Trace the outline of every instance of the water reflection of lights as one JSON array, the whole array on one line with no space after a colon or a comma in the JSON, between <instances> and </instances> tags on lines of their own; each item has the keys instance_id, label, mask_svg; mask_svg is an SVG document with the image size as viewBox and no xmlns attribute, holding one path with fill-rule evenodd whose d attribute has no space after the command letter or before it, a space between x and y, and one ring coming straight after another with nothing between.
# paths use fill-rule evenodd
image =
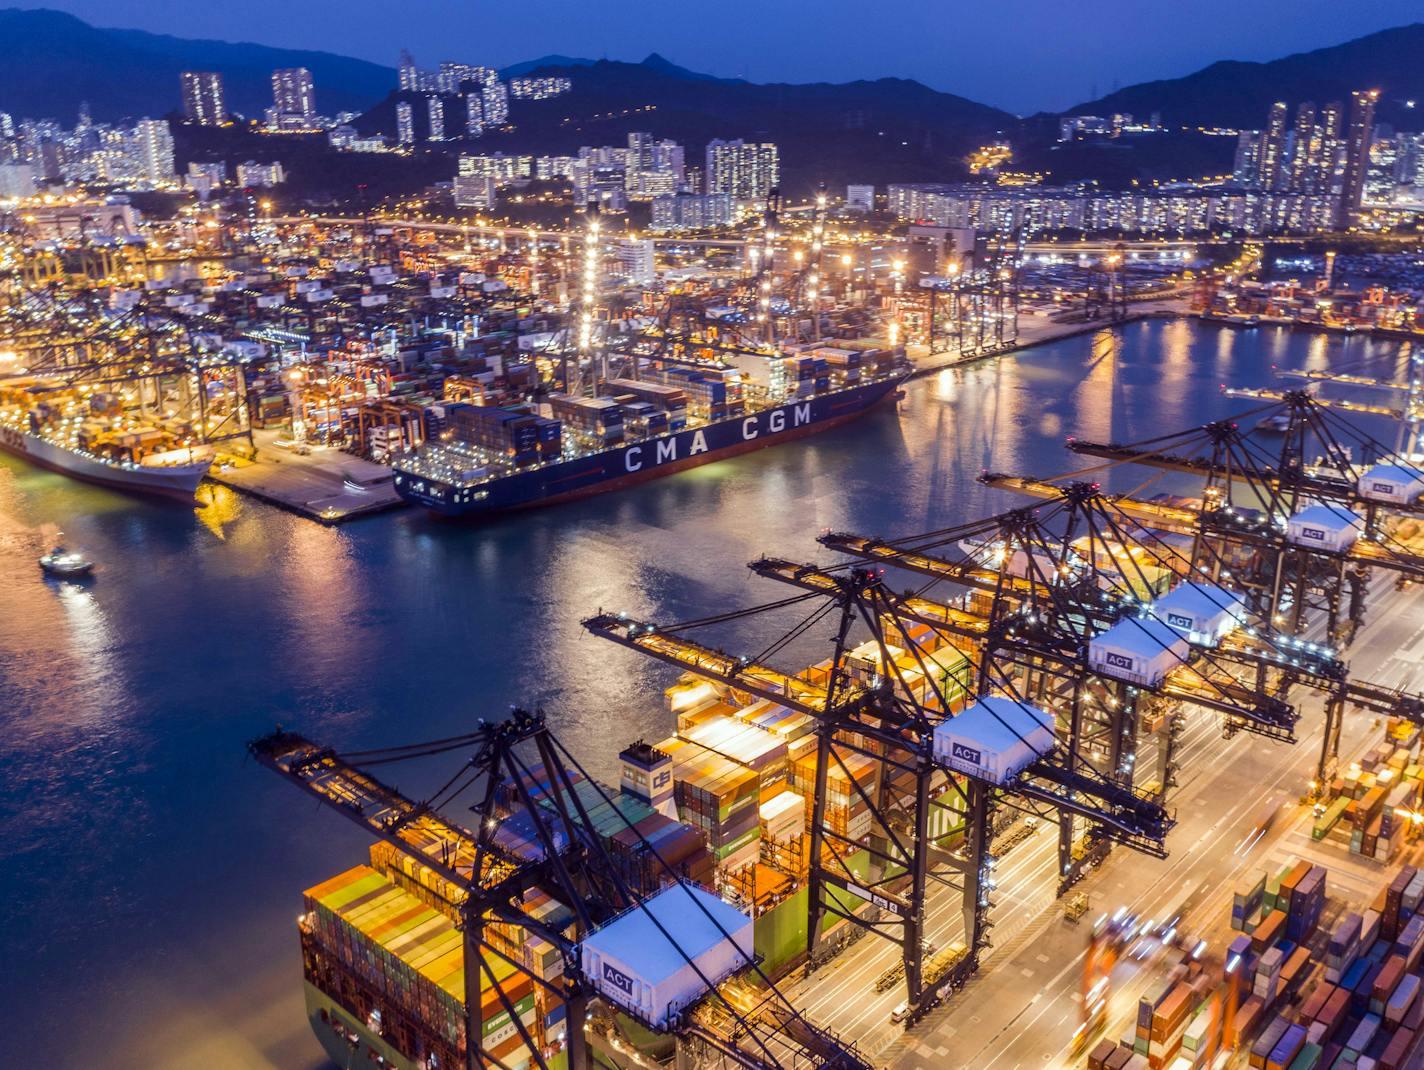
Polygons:
<instances>
[{"instance_id":1,"label":"water reflection of lights","mask_svg":"<svg viewBox=\"0 0 1424 1070\"><path fill-rule=\"evenodd\" d=\"M348 538L336 528L307 522L290 524L283 559L287 588L292 597L290 617L293 627L305 636L308 652L319 650L336 659L360 657L360 652L349 645L357 631L351 627L352 619L363 611L364 600L360 596Z\"/></svg>"},{"instance_id":2,"label":"water reflection of lights","mask_svg":"<svg viewBox=\"0 0 1424 1070\"><path fill-rule=\"evenodd\" d=\"M1327 367L1329 363L1331 338L1324 334L1316 334L1311 337L1306 360L1304 366L1309 369L1321 369Z\"/></svg>"},{"instance_id":3,"label":"water reflection of lights","mask_svg":"<svg viewBox=\"0 0 1424 1070\"><path fill-rule=\"evenodd\" d=\"M226 540L226 527L237 519L241 511L241 500L235 491L228 487L205 481L198 488L195 497L198 504L194 511L196 516L211 533L220 539Z\"/></svg>"},{"instance_id":4,"label":"water reflection of lights","mask_svg":"<svg viewBox=\"0 0 1424 1070\"><path fill-rule=\"evenodd\" d=\"M1114 330L1106 329L1093 334L1090 362L1085 374L1073 394L1072 433L1084 437L1110 439L1114 437L1113 418L1120 414L1120 406L1115 395L1118 385L1118 364L1122 343L1121 336Z\"/></svg>"},{"instance_id":5,"label":"water reflection of lights","mask_svg":"<svg viewBox=\"0 0 1424 1070\"><path fill-rule=\"evenodd\" d=\"M115 638L107 616L88 584L62 581L46 581L54 589L68 626L69 651L80 674L91 690L91 709L101 709L115 702L119 697L117 691L122 684L121 673L113 658Z\"/></svg>"},{"instance_id":6,"label":"water reflection of lights","mask_svg":"<svg viewBox=\"0 0 1424 1070\"><path fill-rule=\"evenodd\" d=\"M932 395L934 400L944 402L952 402L957 400L961 376L955 369L946 368L938 373L934 378Z\"/></svg>"},{"instance_id":7,"label":"water reflection of lights","mask_svg":"<svg viewBox=\"0 0 1424 1070\"><path fill-rule=\"evenodd\" d=\"M1231 330L1221 330L1216 332L1215 341L1216 356L1219 363L1225 364L1232 358L1237 343L1238 332Z\"/></svg>"}]
</instances>

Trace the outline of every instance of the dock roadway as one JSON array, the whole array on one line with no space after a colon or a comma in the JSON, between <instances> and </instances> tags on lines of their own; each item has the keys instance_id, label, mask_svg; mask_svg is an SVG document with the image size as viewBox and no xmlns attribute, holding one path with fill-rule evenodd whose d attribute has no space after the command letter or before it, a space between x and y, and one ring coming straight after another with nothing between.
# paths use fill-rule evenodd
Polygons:
<instances>
[{"instance_id":1,"label":"dock roadway","mask_svg":"<svg viewBox=\"0 0 1424 1070\"><path fill-rule=\"evenodd\" d=\"M322 523L331 524L406 506L393 486L393 471L388 467L325 447L313 447L305 454L277 446L278 433L268 430L253 432L258 451L255 461L237 460L229 465L213 467L208 478L217 483Z\"/></svg>"},{"instance_id":2,"label":"dock roadway","mask_svg":"<svg viewBox=\"0 0 1424 1070\"><path fill-rule=\"evenodd\" d=\"M909 1031L888 1022L891 1009L904 998L902 982L877 995L874 980L897 960L897 948L868 934L827 967L784 988L815 1021L856 1042L876 1062L899 1070L1018 1070L1079 1066L1067 1048L1078 1022L1078 998L1088 927L1064 922L1055 896L1056 826L1046 821L1034 836L1013 848L999 864L990 949L971 982ZM1089 893L1091 906L1086 922L1121 905L1147 918L1168 912L1191 889L1201 888L1181 925L1209 940L1217 950L1228 932L1232 892L1243 878L1303 856L1328 867L1327 896L1361 896L1377 885L1388 867L1310 839L1310 810L1296 805L1265 836L1241 850L1270 808L1297 800L1315 770L1321 743L1323 706L1310 692L1301 690L1302 719L1296 744L1276 743L1245 734L1222 740L1218 715L1188 708L1188 726L1179 744L1178 785L1169 798L1179 821L1168 840L1169 858L1161 861L1119 847L1075 889ZM1424 599L1414 589L1399 593L1383 582L1376 587L1373 612L1350 651L1349 664L1357 678L1416 688L1424 684ZM931 884L929 939L940 948L962 933L959 893ZM1358 756L1382 738L1370 714L1348 715L1341 741L1342 763ZM1115 1036L1127 1003L1137 995L1129 984L1118 994L1108 1035Z\"/></svg>"}]
</instances>

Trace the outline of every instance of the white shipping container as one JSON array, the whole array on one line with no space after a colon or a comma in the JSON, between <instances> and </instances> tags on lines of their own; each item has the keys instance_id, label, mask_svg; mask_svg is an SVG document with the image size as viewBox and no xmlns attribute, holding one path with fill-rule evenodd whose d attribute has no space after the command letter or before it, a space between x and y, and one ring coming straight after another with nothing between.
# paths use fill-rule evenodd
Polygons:
<instances>
[{"instance_id":1,"label":"white shipping container","mask_svg":"<svg viewBox=\"0 0 1424 1070\"><path fill-rule=\"evenodd\" d=\"M539 351L550 347L558 336L558 332L532 332L518 336L518 348L523 351Z\"/></svg>"},{"instance_id":2,"label":"white shipping container","mask_svg":"<svg viewBox=\"0 0 1424 1070\"><path fill-rule=\"evenodd\" d=\"M936 760L954 770L1002 785L1040 757L1051 751L1055 744L1053 715L1031 705L1003 697L985 697L935 728L933 746Z\"/></svg>"},{"instance_id":3,"label":"white shipping container","mask_svg":"<svg viewBox=\"0 0 1424 1070\"><path fill-rule=\"evenodd\" d=\"M1179 632L1160 621L1150 618L1127 618L1089 641L1088 656L1090 668L1099 674L1150 688L1158 687L1167 673L1184 662L1191 651L1187 641Z\"/></svg>"},{"instance_id":4,"label":"white shipping container","mask_svg":"<svg viewBox=\"0 0 1424 1070\"><path fill-rule=\"evenodd\" d=\"M874 639L864 642L846 654L846 663L852 678L856 683L868 685L874 677L882 677L895 670L887 670L882 661L881 645ZM898 661L906 652L901 648L887 643L885 648L892 662Z\"/></svg>"},{"instance_id":5,"label":"white shipping container","mask_svg":"<svg viewBox=\"0 0 1424 1070\"><path fill-rule=\"evenodd\" d=\"M330 299L335 295L331 289L319 288L307 292L305 296L308 303L319 303Z\"/></svg>"},{"instance_id":6,"label":"white shipping container","mask_svg":"<svg viewBox=\"0 0 1424 1070\"><path fill-rule=\"evenodd\" d=\"M429 293L432 298L443 299L454 298L456 291L456 287L452 286L445 286L431 285L429 289Z\"/></svg>"},{"instance_id":7,"label":"white shipping container","mask_svg":"<svg viewBox=\"0 0 1424 1070\"><path fill-rule=\"evenodd\" d=\"M279 307L283 302L283 296L275 294L257 296L255 304L260 308L274 308Z\"/></svg>"},{"instance_id":8,"label":"white shipping container","mask_svg":"<svg viewBox=\"0 0 1424 1070\"><path fill-rule=\"evenodd\" d=\"M1379 935L1381 918L1379 912L1372 910L1368 910L1363 913L1358 948L1359 954L1368 954Z\"/></svg>"},{"instance_id":9,"label":"white shipping container","mask_svg":"<svg viewBox=\"0 0 1424 1070\"><path fill-rule=\"evenodd\" d=\"M714 984L748 965L754 953L752 919L712 894L691 884L676 884L666 888L585 938L580 947L583 971L603 997L656 1028L665 1028L678 1013L708 991L697 970Z\"/></svg>"},{"instance_id":10,"label":"white shipping container","mask_svg":"<svg viewBox=\"0 0 1424 1070\"><path fill-rule=\"evenodd\" d=\"M872 814L868 808L851 815L847 822L846 838L859 842L870 834L872 825Z\"/></svg>"},{"instance_id":11,"label":"white shipping container","mask_svg":"<svg viewBox=\"0 0 1424 1070\"><path fill-rule=\"evenodd\" d=\"M385 305L388 300L387 296L383 294L365 294L360 297L360 302L363 307L377 307Z\"/></svg>"},{"instance_id":12,"label":"white shipping container","mask_svg":"<svg viewBox=\"0 0 1424 1070\"><path fill-rule=\"evenodd\" d=\"M1424 901L1424 878L1424 871L1421 871L1405 888L1402 899L1404 907L1412 913L1418 910L1421 901ZM1407 790L1408 785L1400 785Z\"/></svg>"},{"instance_id":13,"label":"white shipping container","mask_svg":"<svg viewBox=\"0 0 1424 1070\"><path fill-rule=\"evenodd\" d=\"M1287 540L1296 545L1338 553L1349 549L1358 538L1364 526L1363 520L1352 511L1336 506L1316 505L1307 508L1292 516L1288 522Z\"/></svg>"},{"instance_id":14,"label":"white shipping container","mask_svg":"<svg viewBox=\"0 0 1424 1070\"><path fill-rule=\"evenodd\" d=\"M320 287L320 283L315 280L305 279L307 280L298 281L295 285L295 293L300 294L304 294L312 292L316 290Z\"/></svg>"}]
</instances>

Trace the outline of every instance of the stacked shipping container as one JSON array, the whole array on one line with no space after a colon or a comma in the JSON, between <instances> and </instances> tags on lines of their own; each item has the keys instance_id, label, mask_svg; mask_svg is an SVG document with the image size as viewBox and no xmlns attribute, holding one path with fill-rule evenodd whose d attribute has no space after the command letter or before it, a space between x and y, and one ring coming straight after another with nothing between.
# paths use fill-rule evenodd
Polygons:
<instances>
[{"instance_id":1,"label":"stacked shipping container","mask_svg":"<svg viewBox=\"0 0 1424 1070\"><path fill-rule=\"evenodd\" d=\"M1089 1067L1127 1066L1124 1057L1145 1056L1150 1068L1197 1070L1215 1049L1217 1040L1246 1049L1248 1065L1256 1070L1402 1070L1418 1051L1417 1037L1424 1024L1424 976L1424 912L1416 913L1424 897L1424 875L1406 866L1379 893L1369 910L1344 913L1327 934L1318 927L1324 912L1327 876L1323 867L1301 861L1264 880L1249 882L1235 895L1232 927L1245 930L1227 949L1226 1005L1235 1005L1234 1013L1224 1014L1190 970L1177 969L1143 996L1134 1033L1121 1045L1100 1044L1089 1059ZM1228 990L1233 980L1239 985L1235 995Z\"/></svg>"},{"instance_id":2,"label":"stacked shipping container","mask_svg":"<svg viewBox=\"0 0 1424 1070\"><path fill-rule=\"evenodd\" d=\"M1424 771L1415 757L1420 739L1420 728L1401 718L1389 718L1383 743L1371 750L1362 761L1326 786L1324 809L1318 813L1312 832L1313 838L1342 846L1352 853L1387 863L1396 860L1408 830L1402 811L1418 810Z\"/></svg>"},{"instance_id":3,"label":"stacked shipping container","mask_svg":"<svg viewBox=\"0 0 1424 1070\"><path fill-rule=\"evenodd\" d=\"M307 980L412 1061L423 1062L433 1055L441 1065L457 1065L465 1043L465 970L462 935L452 920L396 886L383 874L367 866L359 866L306 891L302 933ZM492 985L481 990L482 1049L516 1067L532 1057ZM495 979L515 1008L525 1028L542 1047L544 1014L532 980L494 957L490 957Z\"/></svg>"},{"instance_id":4,"label":"stacked shipping container","mask_svg":"<svg viewBox=\"0 0 1424 1070\"><path fill-rule=\"evenodd\" d=\"M461 403L445 406L445 421L454 439L519 465L556 459L560 456L562 429L558 421L507 409Z\"/></svg>"}]
</instances>

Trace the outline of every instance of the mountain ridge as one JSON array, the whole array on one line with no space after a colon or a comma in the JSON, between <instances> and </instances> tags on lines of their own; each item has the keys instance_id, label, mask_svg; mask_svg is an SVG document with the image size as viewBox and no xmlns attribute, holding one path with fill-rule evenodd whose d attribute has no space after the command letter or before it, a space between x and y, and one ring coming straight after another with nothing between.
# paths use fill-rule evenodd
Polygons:
<instances>
[{"instance_id":1,"label":"mountain ridge","mask_svg":"<svg viewBox=\"0 0 1424 1070\"><path fill-rule=\"evenodd\" d=\"M1260 128L1272 103L1281 100L1294 104L1309 100L1321 105L1334 99L1347 103L1352 90L1378 88L1383 91L1377 117L1392 123L1411 118L1416 127L1424 124L1424 115L1403 103L1416 98L1424 108L1424 21L1382 30L1340 43L1267 61L1220 60L1184 76L1135 84L1057 114L1109 114L1122 111L1141 117L1160 111L1165 124Z\"/></svg>"},{"instance_id":2,"label":"mountain ridge","mask_svg":"<svg viewBox=\"0 0 1424 1070\"><path fill-rule=\"evenodd\" d=\"M396 70L367 61L316 50L287 49L249 43L191 39L136 30L99 28L66 13L49 9L4 8L0 10L0 39L7 42L7 62L0 65L0 109L21 117L58 119L71 123L81 101L87 101L95 118L106 121L164 114L182 109L179 73L186 69L218 69L223 75L229 109L256 116L271 102L270 71L280 67L305 66L313 72L318 109L327 114L370 107L395 85Z\"/></svg>"},{"instance_id":3,"label":"mountain ridge","mask_svg":"<svg viewBox=\"0 0 1424 1070\"><path fill-rule=\"evenodd\" d=\"M896 181L926 181L963 174L963 155L986 139L997 136L1018 121L1011 114L904 79L889 78L841 83L763 84L701 75L671 63L655 53L639 64L602 59L587 65L539 67L533 73L570 76L573 89L550 100L521 102L510 129L486 133L479 143L481 152L567 153L581 144L618 144L632 131L646 131L682 142L693 155L714 138L775 142L780 148L784 184L790 193L804 191L815 181ZM395 102L415 96L395 92L357 121L363 132L395 133ZM424 108L413 108L417 137L424 131Z\"/></svg>"}]
</instances>

